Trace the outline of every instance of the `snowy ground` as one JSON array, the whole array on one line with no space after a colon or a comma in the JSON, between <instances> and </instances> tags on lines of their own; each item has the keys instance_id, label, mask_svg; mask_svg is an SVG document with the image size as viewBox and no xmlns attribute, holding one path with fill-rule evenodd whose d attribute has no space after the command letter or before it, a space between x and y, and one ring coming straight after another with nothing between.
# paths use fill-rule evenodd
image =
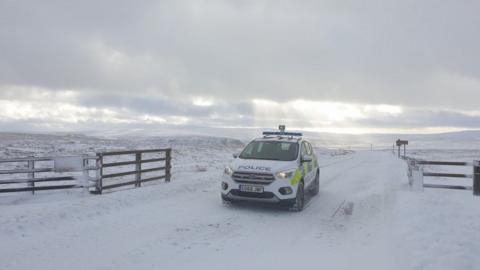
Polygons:
<instances>
[{"instance_id":1,"label":"snowy ground","mask_svg":"<svg viewBox=\"0 0 480 270\"><path fill-rule=\"evenodd\" d=\"M178 139L157 138L138 141L108 141L113 149L124 143L125 148L141 146L158 146L162 142L175 144L174 175L171 183L163 183L96 196L80 191L31 194L12 194L0 197L0 269L236 269L289 269L302 267L332 269L477 269L480 259L477 255L480 250L480 202L471 192L427 190L423 193L415 193L408 188L405 163L387 152L349 151L317 149L321 165L321 190L319 195L311 199L303 212L297 213L275 208L249 204L231 205L221 203L219 196L219 180L224 166L241 145L239 141L214 138ZM97 142L90 142L76 148L91 147L95 149ZM11 147L22 148L20 143Z\"/></svg>"}]
</instances>

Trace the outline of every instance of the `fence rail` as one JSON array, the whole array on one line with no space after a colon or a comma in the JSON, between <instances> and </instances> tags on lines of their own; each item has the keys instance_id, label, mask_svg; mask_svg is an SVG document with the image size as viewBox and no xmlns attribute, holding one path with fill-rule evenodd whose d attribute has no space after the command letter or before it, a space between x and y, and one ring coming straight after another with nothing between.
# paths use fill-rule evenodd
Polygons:
<instances>
[{"instance_id":1,"label":"fence rail","mask_svg":"<svg viewBox=\"0 0 480 270\"><path fill-rule=\"evenodd\" d=\"M454 166L473 166L473 162L458 162L440 161L433 161L415 160L416 164L421 165L435 165Z\"/></svg>"},{"instance_id":2,"label":"fence rail","mask_svg":"<svg viewBox=\"0 0 480 270\"><path fill-rule=\"evenodd\" d=\"M169 183L171 179L171 148L164 149L154 149L110 152L104 152L98 153L94 156L83 155L79 156L51 157L31 157L4 159L0 159L0 168L6 167L0 171L0 189L0 193L21 192L26 192L31 191L33 195L36 191L81 188L89 189L92 193L101 194L103 191L128 185L132 185L136 187L140 187L142 183L163 179ZM134 168L127 171L117 172L125 166L134 166ZM124 161L124 156L134 156L134 160ZM148 158L144 155L153 155L157 154L164 155L161 157L152 157ZM60 175L66 173L81 173L81 175ZM126 176L134 176L134 178L125 180L121 179ZM162 172L164 173L160 175L147 175L147 174ZM146 164L150 166L147 168L141 168ZM95 176L89 176L93 170ZM10 163L11 166L1 166ZM112 160L105 162L107 158ZM107 170L114 170L108 173ZM92 161L95 165L91 165Z\"/></svg>"}]
</instances>

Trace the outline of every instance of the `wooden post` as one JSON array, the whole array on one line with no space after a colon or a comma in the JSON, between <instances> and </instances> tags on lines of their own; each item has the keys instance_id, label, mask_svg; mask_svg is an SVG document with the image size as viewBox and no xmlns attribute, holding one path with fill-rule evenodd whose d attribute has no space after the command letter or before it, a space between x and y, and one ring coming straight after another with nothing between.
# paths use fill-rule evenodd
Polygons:
<instances>
[{"instance_id":1,"label":"wooden post","mask_svg":"<svg viewBox=\"0 0 480 270\"><path fill-rule=\"evenodd\" d=\"M89 190L90 182L89 172L87 168L89 166L89 162L88 157L84 155L83 158L83 181L85 185L84 188L85 190Z\"/></svg>"},{"instance_id":2,"label":"wooden post","mask_svg":"<svg viewBox=\"0 0 480 270\"><path fill-rule=\"evenodd\" d=\"M102 180L103 172L103 156L101 153L97 153L97 168L96 179L97 183L96 184L96 191L98 194L102 194L103 188L103 178Z\"/></svg>"},{"instance_id":3,"label":"wooden post","mask_svg":"<svg viewBox=\"0 0 480 270\"><path fill-rule=\"evenodd\" d=\"M404 145L404 158L406 158L406 145Z\"/></svg>"},{"instance_id":4,"label":"wooden post","mask_svg":"<svg viewBox=\"0 0 480 270\"><path fill-rule=\"evenodd\" d=\"M34 172L30 172L29 174L28 172L28 179L31 180L28 184L28 186L32 188L32 194L36 193L35 192L35 185L34 181L33 181L35 177L35 173ZM35 167L33 158L32 156L32 160L29 160L28 163L28 169L30 170L34 170Z\"/></svg>"},{"instance_id":5,"label":"wooden post","mask_svg":"<svg viewBox=\"0 0 480 270\"><path fill-rule=\"evenodd\" d=\"M474 169L473 176L473 195L478 196L480 196L480 161L474 161L473 164L473 171Z\"/></svg>"},{"instance_id":6,"label":"wooden post","mask_svg":"<svg viewBox=\"0 0 480 270\"><path fill-rule=\"evenodd\" d=\"M415 164L414 160L408 160L407 165L408 163L408 175L409 185L412 186L413 182L413 170L415 166Z\"/></svg>"},{"instance_id":7,"label":"wooden post","mask_svg":"<svg viewBox=\"0 0 480 270\"><path fill-rule=\"evenodd\" d=\"M167 149L166 152L166 157L165 174L166 178L165 179L166 182L170 182L171 178L171 149Z\"/></svg>"},{"instance_id":8,"label":"wooden post","mask_svg":"<svg viewBox=\"0 0 480 270\"><path fill-rule=\"evenodd\" d=\"M136 179L135 177L136 184L135 182L135 187L140 187L141 185L141 165L142 153L140 152L138 152L134 155L136 155L136 169L135 167L136 174Z\"/></svg>"},{"instance_id":9,"label":"wooden post","mask_svg":"<svg viewBox=\"0 0 480 270\"><path fill-rule=\"evenodd\" d=\"M398 158L401 158L401 149L400 151L401 147L402 146L398 146Z\"/></svg>"}]
</instances>

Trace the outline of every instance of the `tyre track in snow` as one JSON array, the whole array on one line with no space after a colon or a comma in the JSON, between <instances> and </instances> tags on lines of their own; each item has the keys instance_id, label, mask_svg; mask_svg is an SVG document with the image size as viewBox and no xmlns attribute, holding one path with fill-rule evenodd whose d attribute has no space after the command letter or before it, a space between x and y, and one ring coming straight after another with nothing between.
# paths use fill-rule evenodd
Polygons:
<instances>
[{"instance_id":1,"label":"tyre track in snow","mask_svg":"<svg viewBox=\"0 0 480 270\"><path fill-rule=\"evenodd\" d=\"M391 170L391 157L380 153L364 153L354 156L351 165L342 164L330 166L323 171L327 176L327 184L323 180L319 195L311 199L302 215L306 215L305 219L315 223L324 229L311 229L307 236L332 234L336 235L333 245L333 249L350 251L356 254L361 254L365 257L380 257L380 260L370 262L363 260L361 256L354 256L354 260L371 269L391 269L388 239L388 229L391 225L389 217L393 210L395 198L395 190L400 183L391 183L388 178L399 170ZM343 205L350 203L355 207L352 215L343 214ZM339 207L339 213L333 215ZM341 244L345 240L349 245Z\"/></svg>"},{"instance_id":2,"label":"tyre track in snow","mask_svg":"<svg viewBox=\"0 0 480 270\"><path fill-rule=\"evenodd\" d=\"M325 189L330 185L334 184L335 181L341 181L343 176L360 167L364 164L364 161L360 159L355 159L355 156L351 157L340 160L320 166L320 191L319 196L311 197L307 203L305 212L309 212L319 210L317 209L309 209L312 204L316 204L320 199L324 205L326 200L322 200L322 195L324 195ZM341 203L347 199L343 197L339 197L327 202L329 209L337 209ZM352 163L347 165L347 162Z\"/></svg>"}]
</instances>

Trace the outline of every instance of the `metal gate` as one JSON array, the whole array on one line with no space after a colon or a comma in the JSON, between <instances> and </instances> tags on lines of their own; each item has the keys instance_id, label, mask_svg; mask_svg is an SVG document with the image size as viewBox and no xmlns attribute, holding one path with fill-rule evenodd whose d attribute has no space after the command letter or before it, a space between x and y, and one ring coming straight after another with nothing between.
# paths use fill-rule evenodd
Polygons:
<instances>
[{"instance_id":1,"label":"metal gate","mask_svg":"<svg viewBox=\"0 0 480 270\"><path fill-rule=\"evenodd\" d=\"M98 170L96 165L90 165L90 163L95 164L97 157L93 156L82 155L82 156L44 157L30 157L22 158L0 159L0 163L3 169L0 169L0 193L15 192L30 192L35 193L36 191L49 190L80 188L90 188L96 185L96 177L91 177L89 172Z\"/></svg>"},{"instance_id":2,"label":"metal gate","mask_svg":"<svg viewBox=\"0 0 480 270\"><path fill-rule=\"evenodd\" d=\"M43 157L28 157L22 158L0 159L0 193L19 192L30 192L35 193L36 191L81 188L89 189L92 193L101 194L103 191L129 185L139 187L144 183L162 179L169 183L171 178L171 148L165 149L155 149L109 152L98 153L94 156L85 155L77 156Z\"/></svg>"}]
</instances>

